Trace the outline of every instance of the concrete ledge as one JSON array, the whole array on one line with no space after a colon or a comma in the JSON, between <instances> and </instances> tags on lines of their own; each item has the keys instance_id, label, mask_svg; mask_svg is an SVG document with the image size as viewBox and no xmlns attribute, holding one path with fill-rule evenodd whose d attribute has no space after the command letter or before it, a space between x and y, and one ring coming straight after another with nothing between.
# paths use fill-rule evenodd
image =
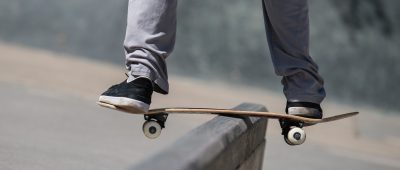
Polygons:
<instances>
[{"instance_id":1,"label":"concrete ledge","mask_svg":"<svg viewBox=\"0 0 400 170\"><path fill-rule=\"evenodd\" d=\"M267 119L263 118L242 116L218 116L213 119L194 129L175 142L172 146L153 156L147 159L135 167L136 170L154 170L158 169L169 170L231 170L235 169L252 170L258 170L262 168L262 163L265 145L265 136L267 124ZM244 103L232 109L239 110L267 111L266 107L256 104Z\"/></svg>"}]
</instances>

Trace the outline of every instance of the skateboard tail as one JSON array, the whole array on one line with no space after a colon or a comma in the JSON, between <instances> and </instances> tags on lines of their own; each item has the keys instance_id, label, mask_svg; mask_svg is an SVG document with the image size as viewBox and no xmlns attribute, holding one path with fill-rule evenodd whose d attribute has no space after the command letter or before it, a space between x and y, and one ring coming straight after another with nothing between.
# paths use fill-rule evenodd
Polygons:
<instances>
[{"instance_id":1,"label":"skateboard tail","mask_svg":"<svg viewBox=\"0 0 400 170\"><path fill-rule=\"evenodd\" d=\"M321 123L329 122L338 120L354 116L359 114L359 112L349 112L351 113L340 114L342 115L337 115L321 119Z\"/></svg>"}]
</instances>

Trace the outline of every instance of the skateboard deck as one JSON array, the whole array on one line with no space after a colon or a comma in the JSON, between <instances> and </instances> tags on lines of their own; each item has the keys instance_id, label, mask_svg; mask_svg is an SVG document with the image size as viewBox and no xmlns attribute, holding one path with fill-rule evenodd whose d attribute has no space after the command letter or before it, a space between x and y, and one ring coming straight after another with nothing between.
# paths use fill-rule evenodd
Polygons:
<instances>
[{"instance_id":1,"label":"skateboard deck","mask_svg":"<svg viewBox=\"0 0 400 170\"><path fill-rule=\"evenodd\" d=\"M165 123L169 114L215 114L233 116L251 116L264 117L272 119L277 119L280 123L285 142L290 145L299 145L305 142L306 137L306 133L302 128L307 126L311 126L316 124L334 121L354 116L358 114L358 112L351 112L332 116L321 119L316 119L280 113L269 112L251 111L244 111L227 109L209 108L201 108L179 107L165 108L151 109L146 113L135 110L131 110L124 108L101 102L97 102L100 106L125 112L133 114L144 115L145 121L143 125L143 132L146 137L153 139L158 137L161 133L162 128L165 128Z\"/></svg>"},{"instance_id":2,"label":"skateboard deck","mask_svg":"<svg viewBox=\"0 0 400 170\"><path fill-rule=\"evenodd\" d=\"M308 124L315 124L329 122L342 119L349 117L354 116L358 114L358 112L351 112L332 116L321 119L306 118L304 117L291 115L280 113L269 112L249 111L243 111L227 109L207 108L199 108L181 107L163 108L151 109L146 113L142 113L128 110L124 108L101 102L98 102L99 105L108 108L134 114L154 115L163 113L174 114L210 114L233 115L241 115L250 116L265 117L269 118L274 119L288 120Z\"/></svg>"}]
</instances>

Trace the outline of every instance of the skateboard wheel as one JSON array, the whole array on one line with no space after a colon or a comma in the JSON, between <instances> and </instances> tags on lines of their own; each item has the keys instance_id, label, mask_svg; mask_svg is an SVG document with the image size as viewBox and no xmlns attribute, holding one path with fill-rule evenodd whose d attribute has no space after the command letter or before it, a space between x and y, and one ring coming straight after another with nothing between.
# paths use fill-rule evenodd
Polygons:
<instances>
[{"instance_id":1,"label":"skateboard wheel","mask_svg":"<svg viewBox=\"0 0 400 170\"><path fill-rule=\"evenodd\" d=\"M142 129L144 134L147 138L154 139L160 136L161 132L161 126L158 122L154 121L146 121L143 125L143 129Z\"/></svg>"},{"instance_id":2,"label":"skateboard wheel","mask_svg":"<svg viewBox=\"0 0 400 170\"><path fill-rule=\"evenodd\" d=\"M295 144L293 144L288 140L287 136L284 136L284 139L287 144L293 146Z\"/></svg>"},{"instance_id":3,"label":"skateboard wheel","mask_svg":"<svg viewBox=\"0 0 400 170\"><path fill-rule=\"evenodd\" d=\"M285 142L290 145L299 145L305 142L306 136L306 135L303 129L296 127L289 129L287 136L285 136Z\"/></svg>"}]
</instances>

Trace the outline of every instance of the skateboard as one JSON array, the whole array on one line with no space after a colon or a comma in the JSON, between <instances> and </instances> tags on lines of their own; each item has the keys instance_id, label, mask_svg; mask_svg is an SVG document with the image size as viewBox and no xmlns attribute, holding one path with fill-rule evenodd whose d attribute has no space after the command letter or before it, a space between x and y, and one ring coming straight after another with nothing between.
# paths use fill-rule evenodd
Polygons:
<instances>
[{"instance_id":1,"label":"skateboard","mask_svg":"<svg viewBox=\"0 0 400 170\"><path fill-rule=\"evenodd\" d=\"M351 112L337 115L320 119L316 119L303 117L292 115L271 112L249 111L243 111L227 109L207 108L197 108L183 107L165 108L151 109L146 113L129 110L128 109L101 102L97 102L97 104L103 107L125 112L133 114L140 114L144 115L145 122L143 124L143 132L146 137L151 139L155 139L161 134L161 130L165 127L165 123L169 114L215 114L231 116L237 115L244 116L253 116L270 118L279 120L282 130L282 134L286 143L290 145L299 145L305 142L306 136L306 132L301 128L311 126L316 124L329 122L338 120L354 116L358 114L358 112Z\"/></svg>"}]
</instances>

